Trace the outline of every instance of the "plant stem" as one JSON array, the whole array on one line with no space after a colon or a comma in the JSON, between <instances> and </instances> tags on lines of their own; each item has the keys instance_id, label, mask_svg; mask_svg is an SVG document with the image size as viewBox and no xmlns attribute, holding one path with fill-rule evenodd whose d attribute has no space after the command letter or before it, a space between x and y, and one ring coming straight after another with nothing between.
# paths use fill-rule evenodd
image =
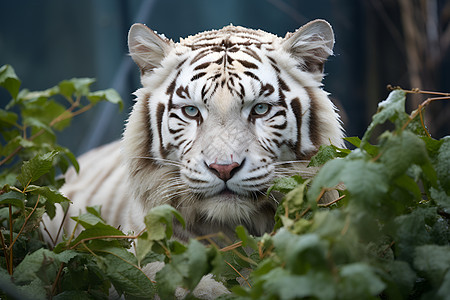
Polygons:
<instances>
[{"instance_id":1,"label":"plant stem","mask_svg":"<svg viewBox=\"0 0 450 300\"><path fill-rule=\"evenodd\" d=\"M72 104L72 106L57 117L50 122L49 126L52 127L58 123L67 119L73 118L73 117L83 113L92 108L93 107L92 103L74 112L72 112L75 108L79 106L79 101L77 101ZM22 146L18 146L16 149L2 160L0 162L0 166L4 164L17 154L19 152L24 148ZM24 140L31 141L32 141L46 132L42 129L29 138Z\"/></svg>"},{"instance_id":2,"label":"plant stem","mask_svg":"<svg viewBox=\"0 0 450 300\"><path fill-rule=\"evenodd\" d=\"M9 256L9 262L10 266L9 267L10 273L12 276L13 270L13 250L11 246L13 242L13 230L12 211L12 206L13 205L9 204L9 221L10 233L10 237Z\"/></svg>"},{"instance_id":3,"label":"plant stem","mask_svg":"<svg viewBox=\"0 0 450 300\"><path fill-rule=\"evenodd\" d=\"M240 277L244 279L244 280L251 289L252 287L248 281L235 267L231 265L228 261L224 260L226 264L228 264Z\"/></svg>"},{"instance_id":4,"label":"plant stem","mask_svg":"<svg viewBox=\"0 0 450 300\"><path fill-rule=\"evenodd\" d=\"M3 249L6 262L6 267L9 274L12 275L12 272L10 271L9 264L9 257L5 241L3 234L4 233L0 231L0 236L1 244Z\"/></svg>"},{"instance_id":5,"label":"plant stem","mask_svg":"<svg viewBox=\"0 0 450 300\"><path fill-rule=\"evenodd\" d=\"M64 263L61 263L56 277L54 282L52 286L51 296L53 296L55 294L57 285L59 281L59 279L61 275L62 271L64 267Z\"/></svg>"},{"instance_id":6,"label":"plant stem","mask_svg":"<svg viewBox=\"0 0 450 300\"><path fill-rule=\"evenodd\" d=\"M23 225L22 226L19 232L15 238L9 246L9 250L10 248L12 252L12 248L15 243L21 234L25 227L28 221L32 215L35 211L39 202L40 196L39 194L36 203L34 207L30 213L26 218Z\"/></svg>"}]
</instances>

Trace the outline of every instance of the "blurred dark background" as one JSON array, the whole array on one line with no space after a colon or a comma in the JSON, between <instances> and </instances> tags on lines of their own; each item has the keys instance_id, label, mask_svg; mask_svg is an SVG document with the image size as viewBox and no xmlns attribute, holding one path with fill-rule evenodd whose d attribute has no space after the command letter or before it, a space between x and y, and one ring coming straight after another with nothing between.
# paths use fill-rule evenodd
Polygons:
<instances>
[{"instance_id":1,"label":"blurred dark background","mask_svg":"<svg viewBox=\"0 0 450 300\"><path fill-rule=\"evenodd\" d=\"M111 0L19 0L0 2L0 65L11 64L22 81L22 87L34 90L42 90L55 85L65 79L76 77L92 77L98 79L92 89L115 88L121 95L125 103L125 109L120 113L115 105L102 104L86 114L76 118L71 127L60 134L60 143L79 154L95 146L120 138L125 120L133 103L132 92L140 86L138 69L127 54L127 31L133 23L140 22L176 41L182 37L206 30L220 28L231 23L274 33L280 36L293 31L308 21L318 18L327 19L332 25L336 34L335 56L331 57L326 65L325 88L342 106L347 135L361 137L380 101L386 98L388 84L445 92L450 92L450 0L322 0L310 1L302 0L189 0L135 0L131 1ZM450 129L450 106L447 101L434 102L427 110L428 127L435 137L448 136ZM408 109L413 109L425 97L411 97L408 101ZM6 91L0 90L1 108L10 100Z\"/></svg>"}]
</instances>

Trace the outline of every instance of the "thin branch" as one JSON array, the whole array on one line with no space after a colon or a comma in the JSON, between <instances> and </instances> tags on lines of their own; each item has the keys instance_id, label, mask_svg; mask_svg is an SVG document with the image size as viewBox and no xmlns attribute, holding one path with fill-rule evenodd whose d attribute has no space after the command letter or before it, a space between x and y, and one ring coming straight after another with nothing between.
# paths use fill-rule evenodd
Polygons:
<instances>
[{"instance_id":1,"label":"thin branch","mask_svg":"<svg viewBox=\"0 0 450 300\"><path fill-rule=\"evenodd\" d=\"M252 287L246 278L233 266L228 262L225 259L225 263L229 265L241 278L243 278L249 287L252 288Z\"/></svg>"},{"instance_id":2,"label":"thin branch","mask_svg":"<svg viewBox=\"0 0 450 300\"><path fill-rule=\"evenodd\" d=\"M51 295L53 296L55 294L57 285L59 281L59 279L63 270L64 266L64 263L61 263L57 275L53 284L52 287Z\"/></svg>"},{"instance_id":3,"label":"thin branch","mask_svg":"<svg viewBox=\"0 0 450 300\"><path fill-rule=\"evenodd\" d=\"M12 244L13 240L13 230L12 213L12 206L13 205L9 204L9 218L10 236L10 245ZM11 275L13 271L13 252L12 247L9 247L9 260Z\"/></svg>"},{"instance_id":4,"label":"thin branch","mask_svg":"<svg viewBox=\"0 0 450 300\"><path fill-rule=\"evenodd\" d=\"M73 249L75 248L82 243L84 243L91 240L104 239L108 238L117 239L136 239L140 236L139 235L131 236L123 235L125 236L117 235L111 235L107 236L102 236L86 238L79 241L68 249Z\"/></svg>"},{"instance_id":5,"label":"thin branch","mask_svg":"<svg viewBox=\"0 0 450 300\"><path fill-rule=\"evenodd\" d=\"M78 110L74 112L72 112L75 108L79 106L79 99L76 99L78 100L74 102L71 107L66 110L61 114L50 122L49 126L52 127L58 123L68 119L72 118L85 112L93 107L93 104L91 103ZM18 146L17 148L2 160L0 162L0 166L4 164L17 154L19 152L24 148L22 146ZM29 141L32 141L46 132L42 129L36 133L28 139L25 140Z\"/></svg>"},{"instance_id":6,"label":"thin branch","mask_svg":"<svg viewBox=\"0 0 450 300\"><path fill-rule=\"evenodd\" d=\"M65 212L63 218L56 235L55 239L53 243L54 243L54 246L56 246L56 243L58 239L62 229L64 226L65 221L67 217L69 209L70 209L70 205Z\"/></svg>"},{"instance_id":7,"label":"thin branch","mask_svg":"<svg viewBox=\"0 0 450 300\"><path fill-rule=\"evenodd\" d=\"M241 247L243 242L241 241L233 244L220 249L219 251L221 252L225 252L233 250L238 248Z\"/></svg>"},{"instance_id":8,"label":"thin branch","mask_svg":"<svg viewBox=\"0 0 450 300\"><path fill-rule=\"evenodd\" d=\"M12 275L12 271L10 270L8 260L9 262L9 257L8 253L7 248L3 234L3 233L0 229L0 236L1 244L3 249L6 262L6 264L7 270L10 275Z\"/></svg>"},{"instance_id":9,"label":"thin branch","mask_svg":"<svg viewBox=\"0 0 450 300\"><path fill-rule=\"evenodd\" d=\"M419 105L417 109L413 111L409 117L409 118L402 127L401 130L404 130L413 119L424 109L424 107L431 103L431 102L441 100L450 100L450 96L446 96L444 97L435 97L426 99L425 101L420 104Z\"/></svg>"},{"instance_id":10,"label":"thin branch","mask_svg":"<svg viewBox=\"0 0 450 300\"><path fill-rule=\"evenodd\" d=\"M328 203L324 204L318 204L319 207L327 207L331 206L331 205L336 203L340 201L341 200L347 196L345 195L343 195L338 198Z\"/></svg>"},{"instance_id":11,"label":"thin branch","mask_svg":"<svg viewBox=\"0 0 450 300\"><path fill-rule=\"evenodd\" d=\"M30 213L26 218L23 225L22 226L19 232L12 243L9 246L12 252L12 248L15 243L21 234L25 227L28 221L32 215L35 211L39 202L40 198L40 196L39 194L35 205Z\"/></svg>"}]
</instances>

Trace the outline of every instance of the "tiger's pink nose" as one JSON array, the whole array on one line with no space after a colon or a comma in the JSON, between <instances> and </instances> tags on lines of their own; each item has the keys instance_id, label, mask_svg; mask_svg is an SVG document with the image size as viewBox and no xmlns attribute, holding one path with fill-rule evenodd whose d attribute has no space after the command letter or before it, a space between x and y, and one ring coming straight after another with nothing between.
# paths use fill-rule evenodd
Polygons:
<instances>
[{"instance_id":1,"label":"tiger's pink nose","mask_svg":"<svg viewBox=\"0 0 450 300\"><path fill-rule=\"evenodd\" d=\"M221 164L213 163L208 166L211 171L219 178L226 182L227 181L236 173L241 165L236 162L234 162L230 164Z\"/></svg>"}]
</instances>

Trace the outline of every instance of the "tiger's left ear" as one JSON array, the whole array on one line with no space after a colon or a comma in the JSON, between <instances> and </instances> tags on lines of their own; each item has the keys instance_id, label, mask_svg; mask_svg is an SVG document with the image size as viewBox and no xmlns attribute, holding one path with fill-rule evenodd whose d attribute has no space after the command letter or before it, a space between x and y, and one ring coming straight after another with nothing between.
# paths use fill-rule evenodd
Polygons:
<instances>
[{"instance_id":1,"label":"tiger's left ear","mask_svg":"<svg viewBox=\"0 0 450 300\"><path fill-rule=\"evenodd\" d=\"M167 55L170 51L172 46L171 41L163 38L147 27L143 24L135 23L130 29L128 36L128 44L131 57L139 67L142 74L161 66L161 62Z\"/></svg>"},{"instance_id":2,"label":"tiger's left ear","mask_svg":"<svg viewBox=\"0 0 450 300\"><path fill-rule=\"evenodd\" d=\"M298 60L302 69L312 73L323 73L323 66L328 57L333 54L334 38L334 34L331 26L326 20L317 19L306 24L293 33L288 33L282 42L283 48Z\"/></svg>"}]
</instances>

